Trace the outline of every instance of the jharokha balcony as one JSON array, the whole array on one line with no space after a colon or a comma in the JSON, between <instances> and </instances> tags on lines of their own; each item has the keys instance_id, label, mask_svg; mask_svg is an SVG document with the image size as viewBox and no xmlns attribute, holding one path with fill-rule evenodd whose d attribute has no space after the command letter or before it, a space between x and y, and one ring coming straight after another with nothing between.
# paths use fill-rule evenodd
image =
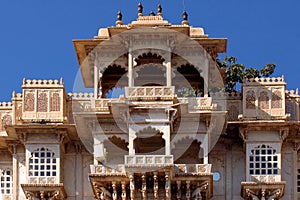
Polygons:
<instances>
[{"instance_id":1,"label":"jharokha balcony","mask_svg":"<svg viewBox=\"0 0 300 200\"><path fill-rule=\"evenodd\" d=\"M212 195L212 179L211 164L177 164L165 163L164 167L160 162L163 160L167 162L172 160L172 157L165 156L164 159L157 155L148 158L147 156L137 155L139 156L125 156L125 165L106 166L100 164L91 166L91 173L89 176L90 180L96 199L120 199L124 200L129 199L209 199ZM141 170L147 161L150 167L159 166L154 170ZM160 160L157 164L154 162Z\"/></svg>"}]
</instances>

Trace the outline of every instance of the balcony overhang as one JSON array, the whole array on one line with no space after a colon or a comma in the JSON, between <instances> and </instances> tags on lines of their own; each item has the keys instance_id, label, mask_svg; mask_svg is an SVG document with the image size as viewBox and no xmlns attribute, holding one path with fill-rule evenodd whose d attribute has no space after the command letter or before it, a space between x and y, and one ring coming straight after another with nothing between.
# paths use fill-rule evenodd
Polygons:
<instances>
[{"instance_id":1,"label":"balcony overhang","mask_svg":"<svg viewBox=\"0 0 300 200\"><path fill-rule=\"evenodd\" d=\"M61 200L65 200L67 197L66 190L65 192L64 186L61 182L60 184L21 184L21 186L25 195L27 199L38 197L41 199L46 199Z\"/></svg>"},{"instance_id":2,"label":"balcony overhang","mask_svg":"<svg viewBox=\"0 0 300 200\"><path fill-rule=\"evenodd\" d=\"M285 181L283 182L242 182L241 185L241 195L244 199L249 200L256 199L279 199L284 195L284 191L286 183Z\"/></svg>"}]
</instances>

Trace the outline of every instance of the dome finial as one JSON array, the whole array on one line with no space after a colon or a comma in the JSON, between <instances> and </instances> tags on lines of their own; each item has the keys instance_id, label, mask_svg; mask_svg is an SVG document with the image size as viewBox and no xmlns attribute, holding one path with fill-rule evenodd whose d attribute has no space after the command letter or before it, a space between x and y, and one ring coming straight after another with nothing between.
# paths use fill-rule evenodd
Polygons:
<instances>
[{"instance_id":1,"label":"dome finial","mask_svg":"<svg viewBox=\"0 0 300 200\"><path fill-rule=\"evenodd\" d=\"M182 15L183 18L182 25L189 25L188 19L188 15L186 11L184 9L184 11Z\"/></svg>"},{"instance_id":2,"label":"dome finial","mask_svg":"<svg viewBox=\"0 0 300 200\"><path fill-rule=\"evenodd\" d=\"M117 16L116 26L117 25L123 25L122 19L122 15L121 11L118 11Z\"/></svg>"},{"instance_id":3,"label":"dome finial","mask_svg":"<svg viewBox=\"0 0 300 200\"><path fill-rule=\"evenodd\" d=\"M162 7L160 3L158 5L158 16L162 16Z\"/></svg>"},{"instance_id":4,"label":"dome finial","mask_svg":"<svg viewBox=\"0 0 300 200\"><path fill-rule=\"evenodd\" d=\"M150 13L150 16L155 16L155 14L152 10Z\"/></svg>"},{"instance_id":5,"label":"dome finial","mask_svg":"<svg viewBox=\"0 0 300 200\"><path fill-rule=\"evenodd\" d=\"M138 16L143 16L143 7L141 2L139 2L138 7Z\"/></svg>"}]
</instances>

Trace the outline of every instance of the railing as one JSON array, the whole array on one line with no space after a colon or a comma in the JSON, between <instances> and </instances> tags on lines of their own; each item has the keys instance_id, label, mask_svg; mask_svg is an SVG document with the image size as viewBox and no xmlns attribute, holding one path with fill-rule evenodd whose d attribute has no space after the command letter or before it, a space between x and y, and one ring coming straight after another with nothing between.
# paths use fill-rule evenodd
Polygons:
<instances>
[{"instance_id":1,"label":"railing","mask_svg":"<svg viewBox=\"0 0 300 200\"><path fill-rule=\"evenodd\" d=\"M162 100L171 100L173 99L175 95L174 91L175 87L174 86L170 87L162 86L156 87L158 86L155 86L151 87L126 87L125 90L125 96L130 100L136 100L140 101L145 100L145 101Z\"/></svg>"},{"instance_id":2,"label":"railing","mask_svg":"<svg viewBox=\"0 0 300 200\"><path fill-rule=\"evenodd\" d=\"M54 176L46 176L48 177L44 176L46 177L28 177L28 183L31 184L53 184L58 183L56 177Z\"/></svg>"},{"instance_id":3,"label":"railing","mask_svg":"<svg viewBox=\"0 0 300 200\"><path fill-rule=\"evenodd\" d=\"M188 98L184 97L185 98L178 98L179 102L182 103L187 103L189 107L189 109L198 110L212 110L217 106L213 104L212 103L212 97L192 97Z\"/></svg>"},{"instance_id":4,"label":"railing","mask_svg":"<svg viewBox=\"0 0 300 200\"><path fill-rule=\"evenodd\" d=\"M211 169L212 165L210 164L175 164L175 173L176 175L191 174L209 174L211 173Z\"/></svg>"},{"instance_id":5,"label":"railing","mask_svg":"<svg viewBox=\"0 0 300 200\"><path fill-rule=\"evenodd\" d=\"M251 181L258 182L265 182L263 183L268 182L266 183L280 182L281 180L281 175L252 175L251 177Z\"/></svg>"},{"instance_id":6,"label":"railing","mask_svg":"<svg viewBox=\"0 0 300 200\"><path fill-rule=\"evenodd\" d=\"M125 165L128 166L159 166L172 165L173 163L173 155L136 155L132 156L128 155L125 155Z\"/></svg>"},{"instance_id":7,"label":"railing","mask_svg":"<svg viewBox=\"0 0 300 200\"><path fill-rule=\"evenodd\" d=\"M125 166L123 165L119 165L114 168L113 167L109 167L102 165L92 165L90 166L91 172L92 174L96 174L109 175L126 175Z\"/></svg>"}]
</instances>

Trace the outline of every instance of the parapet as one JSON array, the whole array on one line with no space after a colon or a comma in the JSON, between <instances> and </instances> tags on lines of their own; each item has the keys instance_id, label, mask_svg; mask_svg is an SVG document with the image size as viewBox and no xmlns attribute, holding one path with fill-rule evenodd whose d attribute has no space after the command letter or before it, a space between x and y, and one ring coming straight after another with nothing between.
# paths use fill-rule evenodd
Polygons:
<instances>
[{"instance_id":1,"label":"parapet","mask_svg":"<svg viewBox=\"0 0 300 200\"><path fill-rule=\"evenodd\" d=\"M59 80L34 80L36 79L31 80L27 79L27 81L24 77L22 86L23 90L25 88L63 88L64 86L63 80L62 78Z\"/></svg>"}]
</instances>

